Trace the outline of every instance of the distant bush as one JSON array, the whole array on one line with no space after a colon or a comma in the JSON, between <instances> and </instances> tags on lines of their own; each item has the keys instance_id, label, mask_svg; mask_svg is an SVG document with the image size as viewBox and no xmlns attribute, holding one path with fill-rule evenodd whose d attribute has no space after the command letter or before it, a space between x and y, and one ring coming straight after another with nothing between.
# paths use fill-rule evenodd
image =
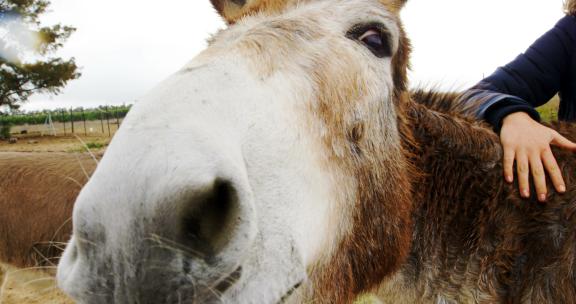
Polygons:
<instances>
[{"instance_id":1,"label":"distant bush","mask_svg":"<svg viewBox=\"0 0 576 304\"><path fill-rule=\"evenodd\" d=\"M105 145L106 144L95 142L90 142L86 144L86 147L89 149L99 149L104 147Z\"/></svg>"},{"instance_id":2,"label":"distant bush","mask_svg":"<svg viewBox=\"0 0 576 304\"><path fill-rule=\"evenodd\" d=\"M11 129L12 125L9 123L3 123L1 124L0 125L0 138L3 139L9 139L11 136Z\"/></svg>"},{"instance_id":3,"label":"distant bush","mask_svg":"<svg viewBox=\"0 0 576 304\"><path fill-rule=\"evenodd\" d=\"M78 145L66 151L69 153L83 153L87 151L98 150L107 146L107 144L106 143L94 142L88 142L84 144L86 145Z\"/></svg>"}]
</instances>

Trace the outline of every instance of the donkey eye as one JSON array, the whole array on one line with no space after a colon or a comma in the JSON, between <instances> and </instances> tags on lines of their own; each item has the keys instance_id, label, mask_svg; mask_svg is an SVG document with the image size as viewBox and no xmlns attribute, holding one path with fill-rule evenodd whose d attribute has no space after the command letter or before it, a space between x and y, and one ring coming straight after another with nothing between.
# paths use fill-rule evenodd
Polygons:
<instances>
[{"instance_id":1,"label":"donkey eye","mask_svg":"<svg viewBox=\"0 0 576 304\"><path fill-rule=\"evenodd\" d=\"M369 30L360 37L358 39L369 47L375 49L379 49L383 47L384 43L384 42L379 32L375 30L371 29L372 30Z\"/></svg>"},{"instance_id":2,"label":"donkey eye","mask_svg":"<svg viewBox=\"0 0 576 304\"><path fill-rule=\"evenodd\" d=\"M358 41L367 47L376 57L381 58L387 57L391 56L391 49L389 43L389 38L387 32L383 31L380 25L369 24L371 25L363 25L357 26L350 30L347 35L348 38Z\"/></svg>"}]
</instances>

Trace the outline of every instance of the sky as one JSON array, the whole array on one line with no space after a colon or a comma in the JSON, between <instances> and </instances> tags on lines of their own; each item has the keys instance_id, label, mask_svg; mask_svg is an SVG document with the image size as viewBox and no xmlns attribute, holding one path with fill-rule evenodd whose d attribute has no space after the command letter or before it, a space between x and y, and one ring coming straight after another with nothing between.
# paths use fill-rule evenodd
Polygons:
<instances>
[{"instance_id":1,"label":"sky","mask_svg":"<svg viewBox=\"0 0 576 304\"><path fill-rule=\"evenodd\" d=\"M50 108L108 105L134 103L156 84L177 70L207 46L205 41L209 36L225 26L207 0L52 0L51 11L41 19L47 24L59 23L75 26L77 30L57 54L66 58L73 57L81 68L82 77L70 83L59 96L37 95L23 107L26 111ZM405 26L413 45L412 71L409 75L412 86L438 86L444 89L463 89L475 83L522 52L538 37L553 26L562 15L562 0L410 0L402 13Z\"/></svg>"}]
</instances>

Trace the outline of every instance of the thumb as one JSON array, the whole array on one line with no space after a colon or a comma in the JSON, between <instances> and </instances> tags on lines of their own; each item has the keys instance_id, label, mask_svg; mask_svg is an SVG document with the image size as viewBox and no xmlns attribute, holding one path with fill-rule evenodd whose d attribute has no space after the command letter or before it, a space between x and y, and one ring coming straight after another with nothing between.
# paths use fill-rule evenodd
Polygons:
<instances>
[{"instance_id":1,"label":"thumb","mask_svg":"<svg viewBox=\"0 0 576 304\"><path fill-rule=\"evenodd\" d=\"M565 149L571 150L576 152L576 143L573 142L564 137L557 132L555 131L552 139L551 144Z\"/></svg>"}]
</instances>

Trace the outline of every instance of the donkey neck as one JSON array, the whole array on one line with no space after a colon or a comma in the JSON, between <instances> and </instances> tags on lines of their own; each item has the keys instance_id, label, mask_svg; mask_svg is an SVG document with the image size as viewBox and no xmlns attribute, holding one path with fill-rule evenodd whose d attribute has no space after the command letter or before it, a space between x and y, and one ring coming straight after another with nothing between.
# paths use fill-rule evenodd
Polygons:
<instances>
[{"instance_id":1,"label":"donkey neck","mask_svg":"<svg viewBox=\"0 0 576 304\"><path fill-rule=\"evenodd\" d=\"M511 186L505 184L501 175L501 149L497 135L477 121L430 110L422 105L414 104L408 111L408 115L412 121L412 134L417 147L414 158L415 166L422 176L419 180L421 184L415 186L415 210L414 214L415 236L413 242L413 251L418 251L419 256L427 256L432 260L448 258L450 251L455 250L463 255L474 246L465 245L470 243L466 239L475 233L483 213L498 207L493 205L496 196L512 190ZM454 245L462 247L446 249Z\"/></svg>"},{"instance_id":2,"label":"donkey neck","mask_svg":"<svg viewBox=\"0 0 576 304\"><path fill-rule=\"evenodd\" d=\"M534 199L522 202L517 193L517 185L506 184L502 176L502 152L497 135L475 120L461 117L453 112L448 114L431 110L424 105L407 102L403 111L404 119L400 119L401 127L408 130L404 140L410 144L412 161L419 175L413 184L414 191L413 232L410 254L397 276L385 283L381 290L383 296L396 290L411 290L402 294L405 300L396 303L428 303L444 299L448 302L473 303L480 299L490 302L516 303L530 294L540 301L549 290L549 282L568 282L565 289L570 287L573 270L569 269L567 275L563 272L568 266L559 261L560 257L573 256L572 235L565 232L573 230L574 224L572 217L574 209L570 194L556 195L551 188L547 205L539 205ZM576 173L576 162L570 153L555 150L556 156L568 181ZM557 294L558 303L565 303L563 294ZM567 127L562 133L574 134L571 128ZM540 281L533 279L542 276Z\"/></svg>"},{"instance_id":3,"label":"donkey neck","mask_svg":"<svg viewBox=\"0 0 576 304\"><path fill-rule=\"evenodd\" d=\"M477 252L480 240L486 237L480 227L491 209L499 208L496 197L511 191L512 186L506 186L501 175L501 150L498 137L480 122L471 119L432 110L424 105L410 102L406 102L401 112L403 117L400 127L404 132L404 142L417 175L413 176L413 233L410 253L400 272L383 283L378 292L382 298L399 303L427 303L436 301L446 295L445 285L457 290L463 286L452 286L452 275L464 277L468 270L469 264ZM468 302L468 299L448 297L459 302ZM400 294L398 290L406 291Z\"/></svg>"}]
</instances>

